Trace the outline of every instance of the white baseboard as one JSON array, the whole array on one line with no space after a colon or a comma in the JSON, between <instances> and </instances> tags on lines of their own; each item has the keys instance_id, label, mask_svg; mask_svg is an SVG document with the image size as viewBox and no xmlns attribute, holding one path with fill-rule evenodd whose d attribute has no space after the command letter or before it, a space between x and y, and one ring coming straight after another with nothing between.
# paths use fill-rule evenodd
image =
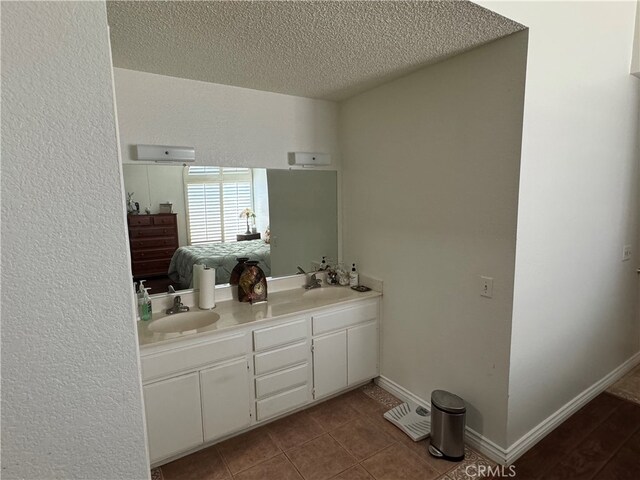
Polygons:
<instances>
[{"instance_id":1,"label":"white baseboard","mask_svg":"<svg viewBox=\"0 0 640 480\"><path fill-rule=\"evenodd\" d=\"M610 386L640 363L640 352L638 352L600 380L582 392L532 429L515 442L507 449L506 462L510 465L549 433L591 400L604 391Z\"/></svg>"},{"instance_id":2,"label":"white baseboard","mask_svg":"<svg viewBox=\"0 0 640 480\"><path fill-rule=\"evenodd\" d=\"M504 465L510 465L539 441L583 406L605 390L640 363L640 352L638 352L600 380L582 392L558 410L528 432L506 449L501 447L468 426L466 428L466 440L469 445L484 455L498 463ZM413 403L431 409L430 403L384 376L380 376L376 380L377 385L404 401Z\"/></svg>"},{"instance_id":3,"label":"white baseboard","mask_svg":"<svg viewBox=\"0 0 640 480\"><path fill-rule=\"evenodd\" d=\"M487 457L500 464L504 464L506 453L504 449L471 428L467 424L465 434L466 443ZM419 397L403 387L384 376L380 376L375 381L378 386L391 393L401 400L425 407L430 411L431 407L430 402Z\"/></svg>"}]
</instances>

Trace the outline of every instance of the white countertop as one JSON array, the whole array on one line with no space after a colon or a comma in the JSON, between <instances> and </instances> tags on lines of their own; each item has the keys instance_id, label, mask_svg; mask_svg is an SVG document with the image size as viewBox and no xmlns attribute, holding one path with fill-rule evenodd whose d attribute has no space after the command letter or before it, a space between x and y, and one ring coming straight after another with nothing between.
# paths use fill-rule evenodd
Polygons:
<instances>
[{"instance_id":1,"label":"white countertop","mask_svg":"<svg viewBox=\"0 0 640 480\"><path fill-rule=\"evenodd\" d=\"M373 290L363 293L352 290L348 287L328 286L307 291L302 288L274 292L269 294L267 302L253 305L232 300L226 300L218 303L212 311L220 316L218 320L210 325L194 330L172 333L153 332L148 327L153 321L167 316L164 310L154 313L150 321L137 321L139 347L142 349L146 347L173 342L200 335L204 335L235 328L252 323L271 319L287 315L306 313L320 308L349 303L369 298L375 298L383 294ZM191 311L198 311L198 307L191 307Z\"/></svg>"}]
</instances>

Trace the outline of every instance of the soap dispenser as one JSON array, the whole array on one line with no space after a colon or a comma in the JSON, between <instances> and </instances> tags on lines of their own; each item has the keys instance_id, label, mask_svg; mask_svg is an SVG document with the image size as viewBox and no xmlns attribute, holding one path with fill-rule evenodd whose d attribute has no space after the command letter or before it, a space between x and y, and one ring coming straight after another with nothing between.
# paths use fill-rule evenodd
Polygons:
<instances>
[{"instance_id":1,"label":"soap dispenser","mask_svg":"<svg viewBox=\"0 0 640 480\"><path fill-rule=\"evenodd\" d=\"M353 262L351 271L349 275L349 284L352 288L359 285L359 277L358 273L356 269L356 264L354 263Z\"/></svg>"},{"instance_id":2,"label":"soap dispenser","mask_svg":"<svg viewBox=\"0 0 640 480\"><path fill-rule=\"evenodd\" d=\"M142 295L142 306L140 314L140 320L145 321L151 320L152 314L152 306L149 294L148 293L149 288L144 288Z\"/></svg>"},{"instance_id":3,"label":"soap dispenser","mask_svg":"<svg viewBox=\"0 0 640 480\"><path fill-rule=\"evenodd\" d=\"M141 280L139 283L138 288L136 294L137 303L138 315L139 318L142 319L143 313L144 291L144 282L147 280Z\"/></svg>"}]
</instances>

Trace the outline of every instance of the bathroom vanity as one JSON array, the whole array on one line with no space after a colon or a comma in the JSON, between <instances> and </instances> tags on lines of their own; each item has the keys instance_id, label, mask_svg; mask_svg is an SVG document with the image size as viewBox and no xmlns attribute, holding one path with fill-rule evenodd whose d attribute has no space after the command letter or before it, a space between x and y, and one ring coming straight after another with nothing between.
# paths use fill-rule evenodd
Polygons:
<instances>
[{"instance_id":1,"label":"bathroom vanity","mask_svg":"<svg viewBox=\"0 0 640 480\"><path fill-rule=\"evenodd\" d=\"M206 313L192 308L192 320L179 314L168 317L156 314L151 322L138 322L142 374L151 464L155 466L259 425L366 382L378 376L379 344L379 292L360 293L344 287L326 287L308 291L298 288L270 294L268 303L252 305L229 300L219 302L215 310ZM184 332L179 329L198 327ZM201 316L212 315L208 321Z\"/></svg>"}]
</instances>

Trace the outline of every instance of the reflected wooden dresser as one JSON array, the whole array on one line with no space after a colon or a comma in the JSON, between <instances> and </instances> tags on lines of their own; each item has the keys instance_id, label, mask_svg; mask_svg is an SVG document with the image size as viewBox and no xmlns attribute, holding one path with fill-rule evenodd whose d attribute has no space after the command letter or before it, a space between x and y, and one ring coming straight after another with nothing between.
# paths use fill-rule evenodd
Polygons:
<instances>
[{"instance_id":1,"label":"reflected wooden dresser","mask_svg":"<svg viewBox=\"0 0 640 480\"><path fill-rule=\"evenodd\" d=\"M134 280L167 275L170 261L178 245L177 219L175 213L169 214L128 215L128 226L133 275Z\"/></svg>"}]
</instances>

